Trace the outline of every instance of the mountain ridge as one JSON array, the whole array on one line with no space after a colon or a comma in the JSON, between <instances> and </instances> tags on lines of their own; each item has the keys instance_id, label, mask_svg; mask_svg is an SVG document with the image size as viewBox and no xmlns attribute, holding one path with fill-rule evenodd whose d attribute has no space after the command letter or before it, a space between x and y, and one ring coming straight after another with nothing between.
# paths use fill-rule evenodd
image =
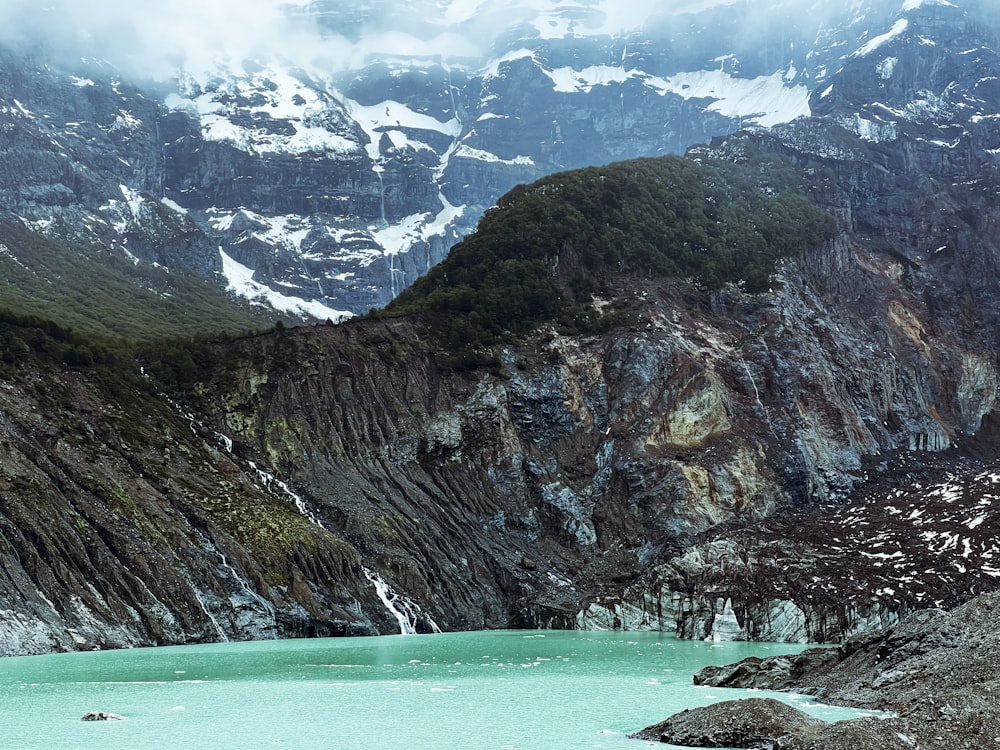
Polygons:
<instances>
[{"instance_id":1,"label":"mountain ridge","mask_svg":"<svg viewBox=\"0 0 1000 750\"><path fill-rule=\"evenodd\" d=\"M149 262L196 271L260 305L305 319L326 320L382 306L441 259L495 201L513 186L558 171L628 158L675 152L755 123L773 125L809 114L823 85L847 49L857 50L891 25L901 4L888 1L872 9L800 14L777 30L761 26L754 3L691 8L687 15L653 14L642 26L637 18L613 34L602 26L601 9L520 7L524 21L483 25L489 39L473 61L400 54L381 63L363 60L342 71L265 59L192 66L172 81L140 83L91 57L82 63L35 47L27 54L9 49L4 100L9 163L28 167L8 176L0 202L42 232L53 215L63 217L87 237ZM339 50L335 29L352 25L352 8L313 3L302 9L304 24L335 18L324 43ZM452 33L483 33L476 15L450 7L441 18L458 24ZM439 34L446 26L415 27L402 29L414 39ZM179 229L192 222L198 231L178 243ZM722 48L704 42L709 28ZM909 16L927 11L923 5L905 11Z\"/></svg>"},{"instance_id":2,"label":"mountain ridge","mask_svg":"<svg viewBox=\"0 0 1000 750\"><path fill-rule=\"evenodd\" d=\"M717 159L752 168L761 157L791 163L835 222L835 233L786 256L755 293L725 279L701 286L677 274L629 281L627 318L573 336L546 323L506 340L482 342L492 361L456 368L451 349L416 316L371 316L342 325L281 326L261 335L175 342L145 350L140 365L72 361L45 354L44 320L4 321L16 361L5 363L0 400L0 440L13 459L0 470L8 616L4 652L294 635L390 632L401 626L383 587L414 604L403 617L412 630L494 627L635 627L673 629L689 637L841 638L937 601L956 603L993 584L994 568L971 569L968 557L989 561L992 515L971 502L994 491L1000 253L995 234L996 160L986 121L994 102L947 88L952 79L974 86L993 56L959 54L988 44L975 25L952 13L942 32L940 58L956 75L926 78L926 91L956 103L941 123L904 118L875 139L831 93L826 114L770 128L750 128L689 151L688 165ZM834 90L861 91L885 57L855 58L833 78ZM922 36L901 33L889 40L897 71L921 70ZM843 548L881 552L846 569L826 537L837 524L850 527ZM949 576L922 580L921 597L902 594L903 579L928 560L947 567ZM937 469L961 472L959 493L906 468L925 459ZM961 113L961 144L925 136L929 128L952 129ZM768 547L783 541L803 554L798 567ZM778 568L785 577L763 589L756 576ZM905 496L888 496L883 488L906 479ZM902 522L923 506L927 522ZM810 582L828 564L836 574ZM178 138L193 137L178 120Z\"/></svg>"}]
</instances>

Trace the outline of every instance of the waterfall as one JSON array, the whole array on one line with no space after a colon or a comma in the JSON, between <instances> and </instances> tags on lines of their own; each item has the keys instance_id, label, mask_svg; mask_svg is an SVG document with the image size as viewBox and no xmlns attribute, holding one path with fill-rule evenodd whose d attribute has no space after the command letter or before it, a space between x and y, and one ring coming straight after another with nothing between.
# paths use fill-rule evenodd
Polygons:
<instances>
[{"instance_id":1,"label":"waterfall","mask_svg":"<svg viewBox=\"0 0 1000 750\"><path fill-rule=\"evenodd\" d=\"M432 618L424 614L420 606L406 597L398 593L375 571L363 566L362 570L365 576L374 587L379 598L387 610L396 619L402 635L417 634L416 625L422 619L428 624L433 632L441 633L441 629ZM321 529L326 530L320 519L314 514L302 497L297 494L284 482L258 467L254 462L250 461L249 465L258 475L265 487L272 491L276 488L292 499L300 513ZM237 576L237 580L243 583L242 579ZM223 556L223 564L228 564Z\"/></svg>"},{"instance_id":2,"label":"waterfall","mask_svg":"<svg viewBox=\"0 0 1000 750\"><path fill-rule=\"evenodd\" d=\"M402 290L406 287L406 272L402 269L396 267L397 253L388 252L389 266L389 270L390 292L393 298L399 295Z\"/></svg>"},{"instance_id":3,"label":"waterfall","mask_svg":"<svg viewBox=\"0 0 1000 750\"><path fill-rule=\"evenodd\" d=\"M450 67L446 67L446 71L448 83L448 87L451 103L452 112L456 119L457 119L459 115L455 97L455 88L452 79L452 72Z\"/></svg>"},{"instance_id":4,"label":"waterfall","mask_svg":"<svg viewBox=\"0 0 1000 750\"><path fill-rule=\"evenodd\" d=\"M387 226L385 207L385 191L383 177L383 167L380 165L376 165L372 170L377 174L380 187L380 226L383 227Z\"/></svg>"},{"instance_id":5,"label":"waterfall","mask_svg":"<svg viewBox=\"0 0 1000 750\"><path fill-rule=\"evenodd\" d=\"M321 298L326 297L322 286L321 280L313 275L309 270L301 254L301 250L300 248L298 257L299 263L305 277L316 284ZM384 208L383 213L384 215Z\"/></svg>"},{"instance_id":6,"label":"waterfall","mask_svg":"<svg viewBox=\"0 0 1000 750\"><path fill-rule=\"evenodd\" d=\"M411 635L417 633L416 624L423 613L418 605L398 593L376 572L366 567L362 567L365 576L375 588L378 596L390 614L395 618L399 625L401 635ZM423 616L434 632L442 632L435 622L424 614Z\"/></svg>"},{"instance_id":7,"label":"waterfall","mask_svg":"<svg viewBox=\"0 0 1000 750\"><path fill-rule=\"evenodd\" d=\"M190 577L187 577L187 581L196 600L199 604L201 609L214 627L221 642L229 642L229 639L214 615L209 611L201 594Z\"/></svg>"},{"instance_id":8,"label":"waterfall","mask_svg":"<svg viewBox=\"0 0 1000 750\"><path fill-rule=\"evenodd\" d=\"M250 587L248 583L229 562L225 555L217 549L214 549L221 561L220 567L228 571L229 573L241 587L247 598L251 600L259 602L269 617L272 630L272 637L277 638L277 624L275 606Z\"/></svg>"},{"instance_id":9,"label":"waterfall","mask_svg":"<svg viewBox=\"0 0 1000 750\"><path fill-rule=\"evenodd\" d=\"M279 491L292 501L301 515L309 519L312 523L325 530L323 523L308 506L305 500L291 489L289 485L268 472L259 468L254 461L248 461L248 466L257 473L263 487L271 492Z\"/></svg>"},{"instance_id":10,"label":"waterfall","mask_svg":"<svg viewBox=\"0 0 1000 750\"><path fill-rule=\"evenodd\" d=\"M746 360L742 359L743 365L754 391L756 400L762 411L769 428L773 431L773 425L772 425L769 413L760 396L757 385Z\"/></svg>"}]
</instances>

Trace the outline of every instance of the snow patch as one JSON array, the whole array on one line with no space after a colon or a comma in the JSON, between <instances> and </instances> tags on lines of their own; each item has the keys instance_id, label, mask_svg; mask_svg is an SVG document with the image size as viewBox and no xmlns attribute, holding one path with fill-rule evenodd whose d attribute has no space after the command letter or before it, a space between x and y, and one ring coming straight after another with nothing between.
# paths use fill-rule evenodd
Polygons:
<instances>
[{"instance_id":1,"label":"snow patch","mask_svg":"<svg viewBox=\"0 0 1000 750\"><path fill-rule=\"evenodd\" d=\"M899 59L895 57L889 57L877 64L877 70L880 76L883 80L887 80L891 78Z\"/></svg>"},{"instance_id":2,"label":"snow patch","mask_svg":"<svg viewBox=\"0 0 1000 750\"><path fill-rule=\"evenodd\" d=\"M953 3L946 0L906 0L903 5L902 10L903 12L907 12L915 10L925 5L939 5L951 7L956 7Z\"/></svg>"},{"instance_id":3,"label":"snow patch","mask_svg":"<svg viewBox=\"0 0 1000 750\"><path fill-rule=\"evenodd\" d=\"M161 203L176 212L184 215L188 215L188 210L167 197L161 198Z\"/></svg>"},{"instance_id":4,"label":"snow patch","mask_svg":"<svg viewBox=\"0 0 1000 750\"><path fill-rule=\"evenodd\" d=\"M214 141L227 142L248 153L328 153L344 155L358 152L361 145L337 131L339 104L333 94L315 88L307 82L286 72L266 69L249 77L229 74L229 78L207 82L203 85L191 78L180 81L180 91L166 96L165 105L172 110L182 110L200 118L203 139Z\"/></svg>"},{"instance_id":5,"label":"snow patch","mask_svg":"<svg viewBox=\"0 0 1000 750\"><path fill-rule=\"evenodd\" d=\"M645 77L645 75L636 70L629 70L619 67L597 65L578 70L567 67L550 70L542 69L553 81L556 92L567 93L588 93L596 86L619 84L636 77Z\"/></svg>"},{"instance_id":6,"label":"snow patch","mask_svg":"<svg viewBox=\"0 0 1000 750\"><path fill-rule=\"evenodd\" d=\"M454 206L439 192L439 199L443 208L434 216L428 213L415 214L405 218L397 224L372 232L373 239L384 251L385 255L397 255L404 252L418 242L429 240L431 237L444 235L449 227L464 214L466 206Z\"/></svg>"},{"instance_id":7,"label":"snow patch","mask_svg":"<svg viewBox=\"0 0 1000 750\"><path fill-rule=\"evenodd\" d=\"M906 31L909 25L909 20L904 18L896 21L891 29L886 33L873 38L851 55L851 57L863 57L868 55L902 34Z\"/></svg>"},{"instance_id":8,"label":"snow patch","mask_svg":"<svg viewBox=\"0 0 1000 750\"><path fill-rule=\"evenodd\" d=\"M554 91L561 93L590 93L596 86L619 85L633 79L662 95L675 94L687 99L714 99L707 109L731 118L744 118L766 128L812 114L809 105L810 89L803 85L788 85L798 72L792 67L772 74L751 79L735 77L721 69L683 72L666 79L637 70L614 66L600 65L579 70L567 67L552 69L540 68L553 81ZM520 57L529 56L538 64L538 60L531 51L524 50L514 53Z\"/></svg>"},{"instance_id":9,"label":"snow patch","mask_svg":"<svg viewBox=\"0 0 1000 750\"><path fill-rule=\"evenodd\" d=\"M534 161L530 157L524 156L517 156L512 159L504 159L495 154L480 149L476 149L466 145L462 145L457 148L453 154L453 157L468 158L486 162L498 163L511 166L534 166Z\"/></svg>"},{"instance_id":10,"label":"snow patch","mask_svg":"<svg viewBox=\"0 0 1000 750\"><path fill-rule=\"evenodd\" d=\"M785 81L785 73L780 71L770 76L762 76L751 79L736 78L721 70L712 70L677 74L666 80L663 91L679 94L686 99L709 98L717 100L707 108L728 117L750 119L765 128L811 115L809 103L810 89L804 85L788 86Z\"/></svg>"},{"instance_id":11,"label":"snow patch","mask_svg":"<svg viewBox=\"0 0 1000 750\"><path fill-rule=\"evenodd\" d=\"M881 142L895 140L898 132L896 122L877 122L866 118L860 114L856 114L838 119L840 124L863 139L872 142Z\"/></svg>"},{"instance_id":12,"label":"snow patch","mask_svg":"<svg viewBox=\"0 0 1000 750\"><path fill-rule=\"evenodd\" d=\"M432 116L416 112L400 102L389 100L373 105L362 105L353 100L345 99L344 103L349 113L369 137L369 143L366 148L369 158L377 162L380 158L379 144L382 133L404 129L437 132L456 139L462 133L462 124L456 117L443 123Z\"/></svg>"},{"instance_id":13,"label":"snow patch","mask_svg":"<svg viewBox=\"0 0 1000 750\"><path fill-rule=\"evenodd\" d=\"M220 248L219 250L223 265L223 273L228 283L226 290L255 304L271 308L284 313L299 316L305 316L320 320L330 319L334 322L340 322L353 316L352 312L335 310L315 300L305 300L284 295L271 289L265 285L253 280L254 271L231 258Z\"/></svg>"}]
</instances>

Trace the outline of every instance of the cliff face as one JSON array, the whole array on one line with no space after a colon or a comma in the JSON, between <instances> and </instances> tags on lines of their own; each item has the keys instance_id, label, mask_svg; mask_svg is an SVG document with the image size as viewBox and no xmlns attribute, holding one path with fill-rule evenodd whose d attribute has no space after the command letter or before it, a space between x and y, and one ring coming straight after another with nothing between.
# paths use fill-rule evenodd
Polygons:
<instances>
[{"instance_id":1,"label":"cliff face","mask_svg":"<svg viewBox=\"0 0 1000 750\"><path fill-rule=\"evenodd\" d=\"M25 364L13 375L6 371L0 390L0 438L4 459L0 474L0 561L3 618L0 627L0 653L7 655L67 650L302 635L366 634L388 626L374 589L367 581L356 551L331 537L300 516L292 502L269 490L262 476L235 462L217 437L152 394L146 383L120 383L117 377ZM375 612L374 622L362 613L362 607Z\"/></svg>"},{"instance_id":2,"label":"cliff face","mask_svg":"<svg viewBox=\"0 0 1000 750\"><path fill-rule=\"evenodd\" d=\"M8 652L238 637L512 626L663 627L693 637L832 638L897 619L911 608L955 603L996 584L993 498L1000 307L996 145L984 123L1000 115L996 101L944 81L977 81L996 66L991 33L936 5L890 39L847 61L824 97L825 116L769 130L748 130L690 154L739 161L761 154L782 156L811 178L815 199L838 219L836 238L781 262L768 292L750 295L734 284L712 292L685 280L619 279L613 293L635 313L631 322L595 336L562 336L549 327L500 349L496 368L460 372L416 318L364 319L346 325L306 327L200 347L196 382L171 403L152 385L31 361L3 370L0 428L6 457L0 475ZM886 82L887 103L854 119L849 91L873 70L887 82L920 64L930 28L955 31L934 48L935 70L952 69L921 87ZM958 142L932 133L948 112ZM237 219L219 232L240 232Z\"/></svg>"},{"instance_id":3,"label":"cliff face","mask_svg":"<svg viewBox=\"0 0 1000 750\"><path fill-rule=\"evenodd\" d=\"M347 329L288 332L299 353L288 376L258 365L235 384L214 387L236 399L212 418L259 454L272 453L332 527L356 539L355 514L367 512L343 499L364 496L384 504L397 529L369 550L394 564L386 575L419 600L447 610L462 599L475 603L472 617L441 610L443 624L510 622L547 625L674 627L691 637L748 637L825 640L896 621L904 612L933 603L953 604L994 585L992 516L981 501L991 496L993 430L997 393L998 268L995 143L983 124L999 110L994 99L977 94L996 65L994 35L953 8L938 6L913 12L889 35L852 56L813 103L826 117L733 136L690 154L739 161L759 153L783 155L815 179L815 198L839 219L837 239L782 263L768 294L749 296L732 287L712 294L665 282L621 288L619 294L641 302L642 324L596 337L544 337L504 351L498 373L453 377L409 331L393 331L394 324L365 322ZM881 81L884 103L857 108L873 74ZM285 444L275 455L273 415L303 410L279 431ZM317 417L350 404L352 412L327 423ZM492 572L491 577L465 574L455 561ZM485 588L498 593L480 615L481 592ZM941 127L954 131L957 140L942 140ZM737 529L772 515L767 525Z\"/></svg>"},{"instance_id":4,"label":"cliff face","mask_svg":"<svg viewBox=\"0 0 1000 750\"><path fill-rule=\"evenodd\" d=\"M868 144L828 123L804 122L774 134L750 133L717 144L711 154L739 160L746 153L778 153L817 175L817 199L840 219L837 238L782 262L769 292L752 296L731 285L711 292L682 281L621 280L616 292L636 312L632 323L599 335L567 337L546 330L502 349L495 369L460 372L414 317L288 329L199 348L200 375L177 406L147 384L113 387L110 380L61 369L44 390L30 388L33 371L14 370L4 389L5 462L2 489L8 557L8 652L237 637L515 626L676 628L687 637L833 638L894 620L912 608L959 601L994 583L993 515L987 505L996 391L997 248L989 231L997 215L982 182L955 185L915 161L900 172L897 149Z\"/></svg>"},{"instance_id":5,"label":"cliff face","mask_svg":"<svg viewBox=\"0 0 1000 750\"><path fill-rule=\"evenodd\" d=\"M911 595L902 595L907 576L918 574L915 560L895 561L897 551L926 529L912 528L883 552L886 567L847 563L823 537L838 526L836 512L858 486L887 487L902 477L898 456L943 452L934 470L959 470L951 448L975 434L996 403L997 372L994 351L996 296L969 267L993 268L997 249L960 218L956 205L975 206L976 221L990 221L994 210L978 189L959 196L932 175L894 175L857 139L833 159L804 149L828 125L802 125L797 140L751 135L719 145L731 159L749 147L797 154L801 167L830 173L823 200L842 217L842 232L834 242L785 262L769 293L750 297L731 287L712 294L665 282L627 290L642 305L642 323L604 335L569 338L552 335L503 350L499 372L456 375L405 321L359 321L355 326L288 330L266 344L274 353L252 361L257 340L225 352L228 375L211 386L212 422L253 455L268 457L303 493L328 528L373 554L381 571L449 628L503 624L674 627L689 636L827 638L888 621L926 601L957 601L993 579L967 566ZM721 524L746 524L804 504L821 517L801 547L781 546L806 524L784 523L768 548L752 531L678 551ZM946 248L923 255L895 238L923 236L924 247L953 238ZM825 598L816 596L811 555L823 559ZM875 496L864 511L880 526L889 513ZM876 239L859 229L877 221L891 228ZM910 213L908 201L934 202L938 211ZM778 570L788 579L771 590L758 585ZM879 209L868 198L874 194L896 196ZM860 535L851 548L864 551L873 540Z\"/></svg>"}]
</instances>

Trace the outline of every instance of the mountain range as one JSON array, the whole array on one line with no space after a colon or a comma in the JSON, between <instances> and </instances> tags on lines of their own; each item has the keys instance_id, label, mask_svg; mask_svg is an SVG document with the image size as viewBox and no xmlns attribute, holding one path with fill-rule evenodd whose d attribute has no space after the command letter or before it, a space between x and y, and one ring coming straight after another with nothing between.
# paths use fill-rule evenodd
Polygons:
<instances>
[{"instance_id":1,"label":"mountain range","mask_svg":"<svg viewBox=\"0 0 1000 750\"><path fill-rule=\"evenodd\" d=\"M286 5L286 15L308 30L308 45L276 45L253 58L191 59L168 75L129 69L128 74L90 55L79 60L43 41L10 47L4 61L3 109L7 174L0 176L3 207L44 235L69 233L78 241L96 241L126 257L199 274L264 307L302 319L335 320L384 305L442 258L500 196L515 185L558 171L623 159L674 153L748 125L771 126L829 108L838 98L809 97L830 87L843 61L863 57L912 12L921 11L917 3L849 4L838 10L763 7L759 2L706 2L625 12L605 2L528 2L500 9L489 3L452 2L405 10L319 1ZM856 111L871 102L852 102L840 115L859 118L855 128L878 128L881 114Z\"/></svg>"},{"instance_id":2,"label":"mountain range","mask_svg":"<svg viewBox=\"0 0 1000 750\"><path fill-rule=\"evenodd\" d=\"M833 640L894 622L916 608L955 605L995 585L998 282L997 208L1000 101L996 12L987 3L910 0L806 11L762 21L755 3L709 3L615 20L603 3L518 4L498 19L477 3L438 4L421 27L374 7L383 36L407 54L324 74L256 60L141 84L90 58L72 65L24 42L4 48L0 201L8 214L0 257L10 307L2 316L0 520L3 653L237 638L497 627L660 627L693 637ZM342 48L369 50L371 17L332 4L298 3L297 15ZM177 325L174 336L126 329L78 283L105 268L115 280L102 301L141 291L143 315ZM175 320L196 292L199 304L232 317L204 322ZM272 331L252 334L262 309L289 316ZM241 308L221 295L219 285L267 304ZM401 29L429 46L416 58L398 37ZM448 56L430 44L443 38L462 55Z\"/></svg>"}]
</instances>

